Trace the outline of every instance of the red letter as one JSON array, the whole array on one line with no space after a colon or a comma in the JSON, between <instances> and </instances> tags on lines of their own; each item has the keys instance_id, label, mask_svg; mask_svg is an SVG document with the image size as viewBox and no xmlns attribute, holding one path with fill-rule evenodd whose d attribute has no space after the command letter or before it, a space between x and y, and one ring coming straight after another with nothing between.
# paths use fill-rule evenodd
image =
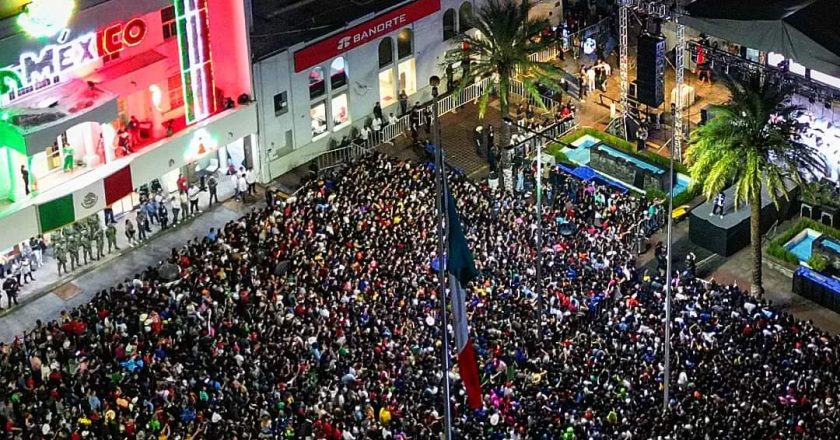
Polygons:
<instances>
[{"instance_id":1,"label":"red letter","mask_svg":"<svg viewBox=\"0 0 840 440\"><path fill-rule=\"evenodd\" d=\"M122 38L127 46L135 46L143 40L147 32L147 28L145 22L138 18L136 18L129 21L125 26Z\"/></svg>"}]
</instances>

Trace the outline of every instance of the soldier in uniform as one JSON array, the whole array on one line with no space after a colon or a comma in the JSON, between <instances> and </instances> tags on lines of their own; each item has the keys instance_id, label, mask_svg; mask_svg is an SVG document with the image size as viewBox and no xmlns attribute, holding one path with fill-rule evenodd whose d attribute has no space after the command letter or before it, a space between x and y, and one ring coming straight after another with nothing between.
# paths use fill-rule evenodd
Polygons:
<instances>
[{"instance_id":1,"label":"soldier in uniform","mask_svg":"<svg viewBox=\"0 0 840 440\"><path fill-rule=\"evenodd\" d=\"M95 236L96 246L96 259L99 260L105 256L104 250L105 240L105 236L104 231L97 221L94 232Z\"/></svg>"},{"instance_id":2,"label":"soldier in uniform","mask_svg":"<svg viewBox=\"0 0 840 440\"><path fill-rule=\"evenodd\" d=\"M117 245L116 240L117 230L114 223L109 223L105 230L105 234L107 239L108 247L108 253L110 254L112 251L112 249L121 250Z\"/></svg>"},{"instance_id":3,"label":"soldier in uniform","mask_svg":"<svg viewBox=\"0 0 840 440\"><path fill-rule=\"evenodd\" d=\"M77 266L80 266L79 249L79 235L75 231L70 231L67 240L67 250L70 256L71 270L75 270Z\"/></svg>"},{"instance_id":4,"label":"soldier in uniform","mask_svg":"<svg viewBox=\"0 0 840 440\"><path fill-rule=\"evenodd\" d=\"M94 238L92 232L92 230L89 226L89 222L85 222L88 224L80 226L81 232L79 236L82 249L83 256L85 264L87 264L93 260L93 242Z\"/></svg>"},{"instance_id":5,"label":"soldier in uniform","mask_svg":"<svg viewBox=\"0 0 840 440\"><path fill-rule=\"evenodd\" d=\"M63 268L64 274L69 273L67 269L67 252L64 240L59 240L57 235L53 245L54 252L57 263L58 273L59 277L62 273Z\"/></svg>"}]
</instances>

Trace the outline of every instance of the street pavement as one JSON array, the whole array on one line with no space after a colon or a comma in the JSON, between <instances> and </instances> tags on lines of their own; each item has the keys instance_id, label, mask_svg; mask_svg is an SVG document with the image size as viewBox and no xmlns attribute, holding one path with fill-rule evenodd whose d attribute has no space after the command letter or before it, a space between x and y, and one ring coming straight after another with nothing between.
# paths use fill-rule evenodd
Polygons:
<instances>
[{"instance_id":1,"label":"street pavement","mask_svg":"<svg viewBox=\"0 0 840 440\"><path fill-rule=\"evenodd\" d=\"M25 304L15 308L0 319L0 342L8 342L34 326L37 319L46 322L57 318L62 310L69 310L91 300L96 293L134 276L145 268L156 264L168 256L172 248L180 247L189 239L206 235L211 227L221 227L228 221L238 218L251 207L231 199L221 204L176 228L171 228L138 246L110 259L92 265L93 269L81 274L66 282L44 292L32 293L33 298ZM54 261L50 260L49 264L54 265Z\"/></svg>"}]
</instances>

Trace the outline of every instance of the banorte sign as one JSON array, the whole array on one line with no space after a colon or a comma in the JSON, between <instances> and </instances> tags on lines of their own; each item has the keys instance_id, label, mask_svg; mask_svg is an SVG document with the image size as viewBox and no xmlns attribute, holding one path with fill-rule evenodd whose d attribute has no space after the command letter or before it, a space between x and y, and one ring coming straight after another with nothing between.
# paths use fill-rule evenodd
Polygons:
<instances>
[{"instance_id":1,"label":"banorte sign","mask_svg":"<svg viewBox=\"0 0 840 440\"><path fill-rule=\"evenodd\" d=\"M440 10L440 0L418 0L405 6L378 16L366 22L322 40L294 53L295 72L300 72L352 49L358 47L430 15Z\"/></svg>"}]
</instances>

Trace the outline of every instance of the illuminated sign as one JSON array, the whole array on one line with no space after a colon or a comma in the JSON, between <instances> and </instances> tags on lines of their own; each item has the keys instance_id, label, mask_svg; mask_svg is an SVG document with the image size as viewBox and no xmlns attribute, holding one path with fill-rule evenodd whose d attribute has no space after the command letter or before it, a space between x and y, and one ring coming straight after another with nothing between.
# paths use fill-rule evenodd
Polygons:
<instances>
[{"instance_id":1,"label":"illuminated sign","mask_svg":"<svg viewBox=\"0 0 840 440\"><path fill-rule=\"evenodd\" d=\"M51 37L60 31L65 28L75 8L75 0L32 0L18 17L18 25L29 35L35 37Z\"/></svg>"},{"instance_id":2,"label":"illuminated sign","mask_svg":"<svg viewBox=\"0 0 840 440\"><path fill-rule=\"evenodd\" d=\"M187 163L191 162L200 158L208 153L215 151L219 148L219 144L218 139L214 137L204 128L201 128L195 131L184 153L184 158Z\"/></svg>"},{"instance_id":3,"label":"illuminated sign","mask_svg":"<svg viewBox=\"0 0 840 440\"><path fill-rule=\"evenodd\" d=\"M136 46L144 39L147 33L147 28L144 21L136 18L131 20L125 24L119 23L112 25L101 31L97 32L97 52L102 56L113 54L122 50L126 47Z\"/></svg>"},{"instance_id":4,"label":"illuminated sign","mask_svg":"<svg viewBox=\"0 0 840 440\"><path fill-rule=\"evenodd\" d=\"M401 8L388 12L333 36L329 37L294 53L295 72L300 72L343 53L358 47L428 16L440 10L441 4L440 0L420 0L411 3Z\"/></svg>"},{"instance_id":5,"label":"illuminated sign","mask_svg":"<svg viewBox=\"0 0 840 440\"><path fill-rule=\"evenodd\" d=\"M30 91L46 87L54 83L54 79L101 58L118 52L141 43L147 34L146 24L140 19L133 19L125 23L118 23L95 33L87 33L63 44L50 44L43 47L38 53L29 52L19 55L19 64L0 70L0 94L32 87ZM11 99L18 98L21 94Z\"/></svg>"}]
</instances>

